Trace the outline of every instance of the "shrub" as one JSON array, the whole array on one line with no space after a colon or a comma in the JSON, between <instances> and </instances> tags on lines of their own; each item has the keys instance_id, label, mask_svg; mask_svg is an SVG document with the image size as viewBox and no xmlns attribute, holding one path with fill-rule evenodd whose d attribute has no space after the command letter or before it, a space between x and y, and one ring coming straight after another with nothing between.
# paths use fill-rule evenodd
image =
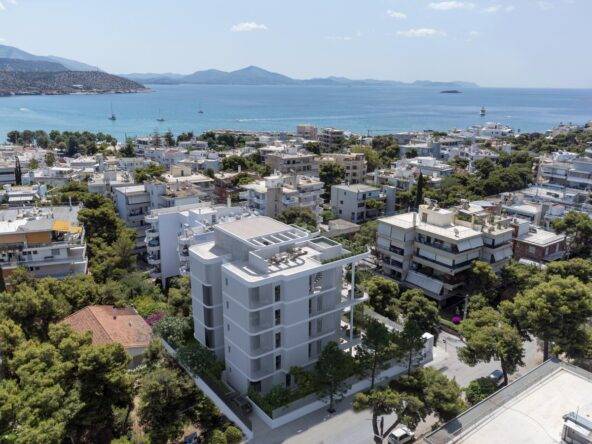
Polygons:
<instances>
[{"instance_id":1,"label":"shrub","mask_svg":"<svg viewBox=\"0 0 592 444\"><path fill-rule=\"evenodd\" d=\"M155 325L154 331L155 333L169 343L173 348L177 348L186 343L186 342L191 336L191 328L187 320L184 318L169 316L163 319Z\"/></svg>"},{"instance_id":2,"label":"shrub","mask_svg":"<svg viewBox=\"0 0 592 444\"><path fill-rule=\"evenodd\" d=\"M226 436L221 430L217 429L212 432L210 439L208 441L209 444L227 444L227 440Z\"/></svg>"},{"instance_id":3,"label":"shrub","mask_svg":"<svg viewBox=\"0 0 592 444\"><path fill-rule=\"evenodd\" d=\"M234 426L229 426L225 431L226 440L228 444L237 444L241 442L243 438L243 435L240 429Z\"/></svg>"},{"instance_id":4,"label":"shrub","mask_svg":"<svg viewBox=\"0 0 592 444\"><path fill-rule=\"evenodd\" d=\"M191 370L197 374L203 374L208 375L216 379L220 379L222 371L224 370L224 364L216 359L215 355L196 341L192 341L190 344L179 347L177 351L177 357L179 361L188 366Z\"/></svg>"},{"instance_id":5,"label":"shrub","mask_svg":"<svg viewBox=\"0 0 592 444\"><path fill-rule=\"evenodd\" d=\"M472 405L476 404L489 396L494 393L497 389L495 382L489 378L483 377L472 381L464 390L466 394L467 401Z\"/></svg>"}]
</instances>

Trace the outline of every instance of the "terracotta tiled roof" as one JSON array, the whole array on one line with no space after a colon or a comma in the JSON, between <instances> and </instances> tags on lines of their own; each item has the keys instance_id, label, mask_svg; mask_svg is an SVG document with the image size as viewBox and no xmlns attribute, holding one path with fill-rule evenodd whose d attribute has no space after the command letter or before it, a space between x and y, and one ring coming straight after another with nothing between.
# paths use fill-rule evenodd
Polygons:
<instances>
[{"instance_id":1,"label":"terracotta tiled roof","mask_svg":"<svg viewBox=\"0 0 592 444\"><path fill-rule=\"evenodd\" d=\"M90 331L92 334L92 340L93 344L101 344L120 343L125 348L147 347L152 337L152 332L151 328L141 316L132 308L115 308L112 306L88 306L74 313L63 320L62 322L71 326L75 331L80 332Z\"/></svg>"}]
</instances>

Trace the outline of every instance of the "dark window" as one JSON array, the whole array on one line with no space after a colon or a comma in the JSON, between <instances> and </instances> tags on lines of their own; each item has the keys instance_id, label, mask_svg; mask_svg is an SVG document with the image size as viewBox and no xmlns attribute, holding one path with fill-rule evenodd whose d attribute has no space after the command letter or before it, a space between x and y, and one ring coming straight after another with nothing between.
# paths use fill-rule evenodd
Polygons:
<instances>
[{"instance_id":1,"label":"dark window","mask_svg":"<svg viewBox=\"0 0 592 444\"><path fill-rule=\"evenodd\" d=\"M279 332L278 331L275 335L275 347L277 348L281 347L281 333Z\"/></svg>"},{"instance_id":2,"label":"dark window","mask_svg":"<svg viewBox=\"0 0 592 444\"><path fill-rule=\"evenodd\" d=\"M281 288L278 284L278 286L276 286L274 290L275 292L275 302L279 302L281 298Z\"/></svg>"},{"instance_id":3,"label":"dark window","mask_svg":"<svg viewBox=\"0 0 592 444\"><path fill-rule=\"evenodd\" d=\"M280 369L282 364L281 363L281 355L277 355L275 358L275 364L276 370L278 370Z\"/></svg>"},{"instance_id":4,"label":"dark window","mask_svg":"<svg viewBox=\"0 0 592 444\"><path fill-rule=\"evenodd\" d=\"M278 308L278 310L275 310L275 325L279 325L281 322L281 312Z\"/></svg>"}]
</instances>

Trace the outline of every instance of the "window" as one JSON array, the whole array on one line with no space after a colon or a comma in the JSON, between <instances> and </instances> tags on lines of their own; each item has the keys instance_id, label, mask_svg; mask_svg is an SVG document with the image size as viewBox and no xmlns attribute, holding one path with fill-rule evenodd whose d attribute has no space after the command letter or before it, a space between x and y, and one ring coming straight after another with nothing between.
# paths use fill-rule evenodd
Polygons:
<instances>
[{"instance_id":1,"label":"window","mask_svg":"<svg viewBox=\"0 0 592 444\"><path fill-rule=\"evenodd\" d=\"M312 356L312 343L309 343L308 346L308 354L309 360Z\"/></svg>"},{"instance_id":2,"label":"window","mask_svg":"<svg viewBox=\"0 0 592 444\"><path fill-rule=\"evenodd\" d=\"M225 286L228 286L228 278L225 278Z\"/></svg>"},{"instance_id":3,"label":"window","mask_svg":"<svg viewBox=\"0 0 592 444\"><path fill-rule=\"evenodd\" d=\"M276 370L278 370L280 369L282 364L281 363L281 355L277 355L275 358L275 366Z\"/></svg>"},{"instance_id":4,"label":"window","mask_svg":"<svg viewBox=\"0 0 592 444\"><path fill-rule=\"evenodd\" d=\"M275 325L279 325L281 322L281 312L278 308L278 310L275 310Z\"/></svg>"},{"instance_id":5,"label":"window","mask_svg":"<svg viewBox=\"0 0 592 444\"><path fill-rule=\"evenodd\" d=\"M51 249L51 255L55 256L60 254L60 249Z\"/></svg>"},{"instance_id":6,"label":"window","mask_svg":"<svg viewBox=\"0 0 592 444\"><path fill-rule=\"evenodd\" d=\"M228 352L229 354L231 350L231 346L229 344L227 348Z\"/></svg>"},{"instance_id":7,"label":"window","mask_svg":"<svg viewBox=\"0 0 592 444\"><path fill-rule=\"evenodd\" d=\"M275 347L277 348L281 347L281 333L279 332L278 331L275 335Z\"/></svg>"},{"instance_id":8,"label":"window","mask_svg":"<svg viewBox=\"0 0 592 444\"><path fill-rule=\"evenodd\" d=\"M536 247L534 246L528 246L528 253L531 254L535 254L536 252Z\"/></svg>"},{"instance_id":9,"label":"window","mask_svg":"<svg viewBox=\"0 0 592 444\"><path fill-rule=\"evenodd\" d=\"M229 309L229 302L227 299L226 304L226 309Z\"/></svg>"},{"instance_id":10,"label":"window","mask_svg":"<svg viewBox=\"0 0 592 444\"><path fill-rule=\"evenodd\" d=\"M278 284L274 289L275 297L275 302L279 302L281 298L281 288Z\"/></svg>"},{"instance_id":11,"label":"window","mask_svg":"<svg viewBox=\"0 0 592 444\"><path fill-rule=\"evenodd\" d=\"M318 333L322 332L323 328L322 319L317 319L317 333Z\"/></svg>"},{"instance_id":12,"label":"window","mask_svg":"<svg viewBox=\"0 0 592 444\"><path fill-rule=\"evenodd\" d=\"M285 383L286 387L290 387L291 385L291 374L287 373L285 377Z\"/></svg>"},{"instance_id":13,"label":"window","mask_svg":"<svg viewBox=\"0 0 592 444\"><path fill-rule=\"evenodd\" d=\"M230 331L230 325L231 324L227 323L227 331Z\"/></svg>"}]
</instances>

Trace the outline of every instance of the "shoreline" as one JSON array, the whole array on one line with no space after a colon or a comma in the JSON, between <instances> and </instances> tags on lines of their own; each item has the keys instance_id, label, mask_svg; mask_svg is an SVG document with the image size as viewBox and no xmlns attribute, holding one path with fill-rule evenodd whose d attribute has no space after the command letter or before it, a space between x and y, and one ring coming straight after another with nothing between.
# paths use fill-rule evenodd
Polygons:
<instances>
[{"instance_id":1,"label":"shoreline","mask_svg":"<svg viewBox=\"0 0 592 444\"><path fill-rule=\"evenodd\" d=\"M153 92L152 88L147 88L139 90L117 90L95 91L83 91L61 92L18 92L0 93L0 98L11 97L34 96L53 96L76 95L84 96L89 95L123 94L132 94Z\"/></svg>"}]
</instances>

